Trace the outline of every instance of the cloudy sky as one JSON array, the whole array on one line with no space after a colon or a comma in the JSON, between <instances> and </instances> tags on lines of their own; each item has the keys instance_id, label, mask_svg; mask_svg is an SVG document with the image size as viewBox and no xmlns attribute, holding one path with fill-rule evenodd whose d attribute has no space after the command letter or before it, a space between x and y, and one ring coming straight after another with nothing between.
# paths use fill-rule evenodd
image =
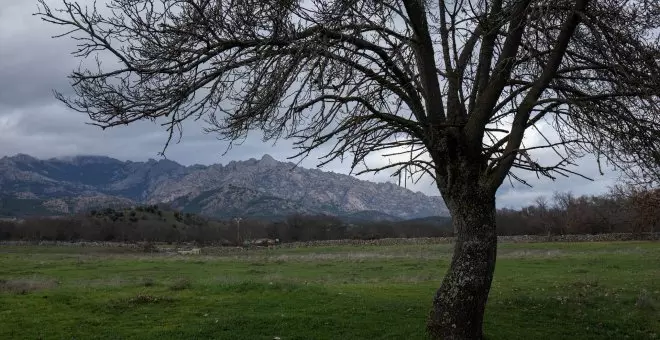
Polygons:
<instances>
[{"instance_id":1,"label":"cloudy sky","mask_svg":"<svg viewBox=\"0 0 660 340\"><path fill-rule=\"evenodd\" d=\"M123 160L141 161L150 158L158 158L167 136L162 127L153 123L145 122L103 131L99 128L88 125L86 116L67 109L53 97L52 89L67 93L69 85L67 76L80 62L69 54L75 44L68 39L51 39L52 35L63 32L57 27L46 23L31 14L37 11L36 0L0 0L0 157L23 153L42 158L84 154L106 155ZM184 165L197 164L227 163L232 160L259 158L266 152L280 161L295 154L289 141L280 141L275 146L264 144L257 133L223 156L226 146L212 135L207 135L202 132L203 123L191 122L184 126L184 137L180 143L171 146L167 151L167 157ZM599 175L595 161L585 159L580 165L580 172L595 179L594 183L578 177L553 181L546 179L537 179L532 173L525 176L534 187L530 189L518 184L512 187L507 180L499 192L498 207L519 207L529 203L539 196L551 196L554 191L570 191L576 194L595 194L607 191L607 187L615 183L618 174L608 170L604 176ZM437 188L427 179L408 188L437 196ZM322 169L342 173L348 173L348 163L333 162ZM363 175L359 178L376 181L395 181L386 173L375 175ZM321 153L317 153L302 162L302 166L314 167ZM373 162L384 162L375 158Z\"/></svg>"}]
</instances>

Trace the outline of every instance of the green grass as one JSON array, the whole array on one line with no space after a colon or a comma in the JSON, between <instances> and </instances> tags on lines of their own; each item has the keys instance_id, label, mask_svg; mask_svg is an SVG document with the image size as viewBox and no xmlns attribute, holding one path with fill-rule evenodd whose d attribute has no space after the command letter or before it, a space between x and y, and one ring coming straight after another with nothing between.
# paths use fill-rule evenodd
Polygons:
<instances>
[{"instance_id":1,"label":"green grass","mask_svg":"<svg viewBox=\"0 0 660 340\"><path fill-rule=\"evenodd\" d=\"M183 257L163 254L143 254L129 249L80 247L0 246L0 339L275 339L425 339L424 326L431 299L450 260L451 245L435 245L363 246L342 246L226 252L215 249L203 249L208 255ZM649 242L623 242L619 243L545 243L500 245L497 267L486 315L485 331L489 339L660 339L660 244Z\"/></svg>"}]
</instances>

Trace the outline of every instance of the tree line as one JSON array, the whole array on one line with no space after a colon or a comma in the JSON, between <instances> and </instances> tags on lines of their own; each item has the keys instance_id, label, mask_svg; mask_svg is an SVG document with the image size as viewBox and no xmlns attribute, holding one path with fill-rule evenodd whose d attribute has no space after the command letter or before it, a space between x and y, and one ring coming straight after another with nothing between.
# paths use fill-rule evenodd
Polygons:
<instances>
[{"instance_id":1,"label":"tree line","mask_svg":"<svg viewBox=\"0 0 660 340\"><path fill-rule=\"evenodd\" d=\"M52 218L29 218L20 222L12 221L0 221L0 240L97 241L136 242L143 241L177 243L182 242L195 242L201 244L240 245L255 239L278 239L283 242L342 239L365 239L431 237L445 237L454 236L451 218L430 218L392 222L388 221L369 221L346 223L336 216L294 214L280 221L269 221L245 218L238 222L234 220L215 220L173 210L163 205L153 205L124 210L107 209L76 216ZM596 196L576 196L568 192L556 193L551 197L539 197L532 203L518 210L504 208L497 211L497 229L499 235L551 235L656 232L660 229L660 189L640 190L632 186L615 186L607 194Z\"/></svg>"},{"instance_id":2,"label":"tree line","mask_svg":"<svg viewBox=\"0 0 660 340\"><path fill-rule=\"evenodd\" d=\"M551 199L539 197L531 204L519 210L505 209L499 209L497 215L498 235L552 235L618 233L656 232L660 230L660 189L646 190L641 190L631 186L614 186L606 195L576 196L570 193L555 193Z\"/></svg>"}]
</instances>

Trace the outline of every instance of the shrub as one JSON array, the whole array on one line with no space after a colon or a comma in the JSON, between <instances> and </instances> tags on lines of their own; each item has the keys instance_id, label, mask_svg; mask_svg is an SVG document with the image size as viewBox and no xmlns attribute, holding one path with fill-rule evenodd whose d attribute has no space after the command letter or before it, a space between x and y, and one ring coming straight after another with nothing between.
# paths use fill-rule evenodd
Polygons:
<instances>
[{"instance_id":1,"label":"shrub","mask_svg":"<svg viewBox=\"0 0 660 340\"><path fill-rule=\"evenodd\" d=\"M156 246L153 242L149 241L148 241L140 244L140 250L143 252L147 253L151 253L158 252L158 250Z\"/></svg>"},{"instance_id":2,"label":"shrub","mask_svg":"<svg viewBox=\"0 0 660 340\"><path fill-rule=\"evenodd\" d=\"M186 278L180 278L172 283L169 290L178 291L192 288L192 284L190 280Z\"/></svg>"}]
</instances>

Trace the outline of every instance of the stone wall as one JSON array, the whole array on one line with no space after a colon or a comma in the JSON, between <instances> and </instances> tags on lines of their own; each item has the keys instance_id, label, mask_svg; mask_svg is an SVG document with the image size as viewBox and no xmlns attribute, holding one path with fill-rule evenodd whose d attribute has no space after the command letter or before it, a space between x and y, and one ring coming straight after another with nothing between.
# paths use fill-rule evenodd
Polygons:
<instances>
[{"instance_id":1,"label":"stone wall","mask_svg":"<svg viewBox=\"0 0 660 340\"><path fill-rule=\"evenodd\" d=\"M624 241L660 241L660 232L655 233L619 233L588 235L561 235L547 236L531 235L509 236L498 236L499 243L522 243L545 242L601 242ZM395 245L445 244L450 244L454 242L454 237L441 237L437 238L390 238L370 240L327 240L287 243L279 244L272 247L283 248L316 247L330 246L351 245L359 246L364 245L378 245L382 246ZM26 245L59 246L98 247L120 247L136 249L142 249L145 245L141 243L97 242L73 242L51 241L1 241L0 245ZM192 246L195 244L189 243L177 245L180 246ZM158 243L159 248L166 245ZM228 248L238 248L236 247L225 247Z\"/></svg>"},{"instance_id":2,"label":"stone wall","mask_svg":"<svg viewBox=\"0 0 660 340\"><path fill-rule=\"evenodd\" d=\"M634 241L656 241L660 240L660 233L613 233L609 234L583 235L560 235L550 236L530 235L508 236L498 236L498 242L503 243L521 243L544 242L589 242ZM434 244L453 243L454 237L439 237L437 238L411 238L407 239L397 238L390 238L370 240L329 240L287 243L279 245L278 247L289 248L316 246L360 245L397 245Z\"/></svg>"}]
</instances>

